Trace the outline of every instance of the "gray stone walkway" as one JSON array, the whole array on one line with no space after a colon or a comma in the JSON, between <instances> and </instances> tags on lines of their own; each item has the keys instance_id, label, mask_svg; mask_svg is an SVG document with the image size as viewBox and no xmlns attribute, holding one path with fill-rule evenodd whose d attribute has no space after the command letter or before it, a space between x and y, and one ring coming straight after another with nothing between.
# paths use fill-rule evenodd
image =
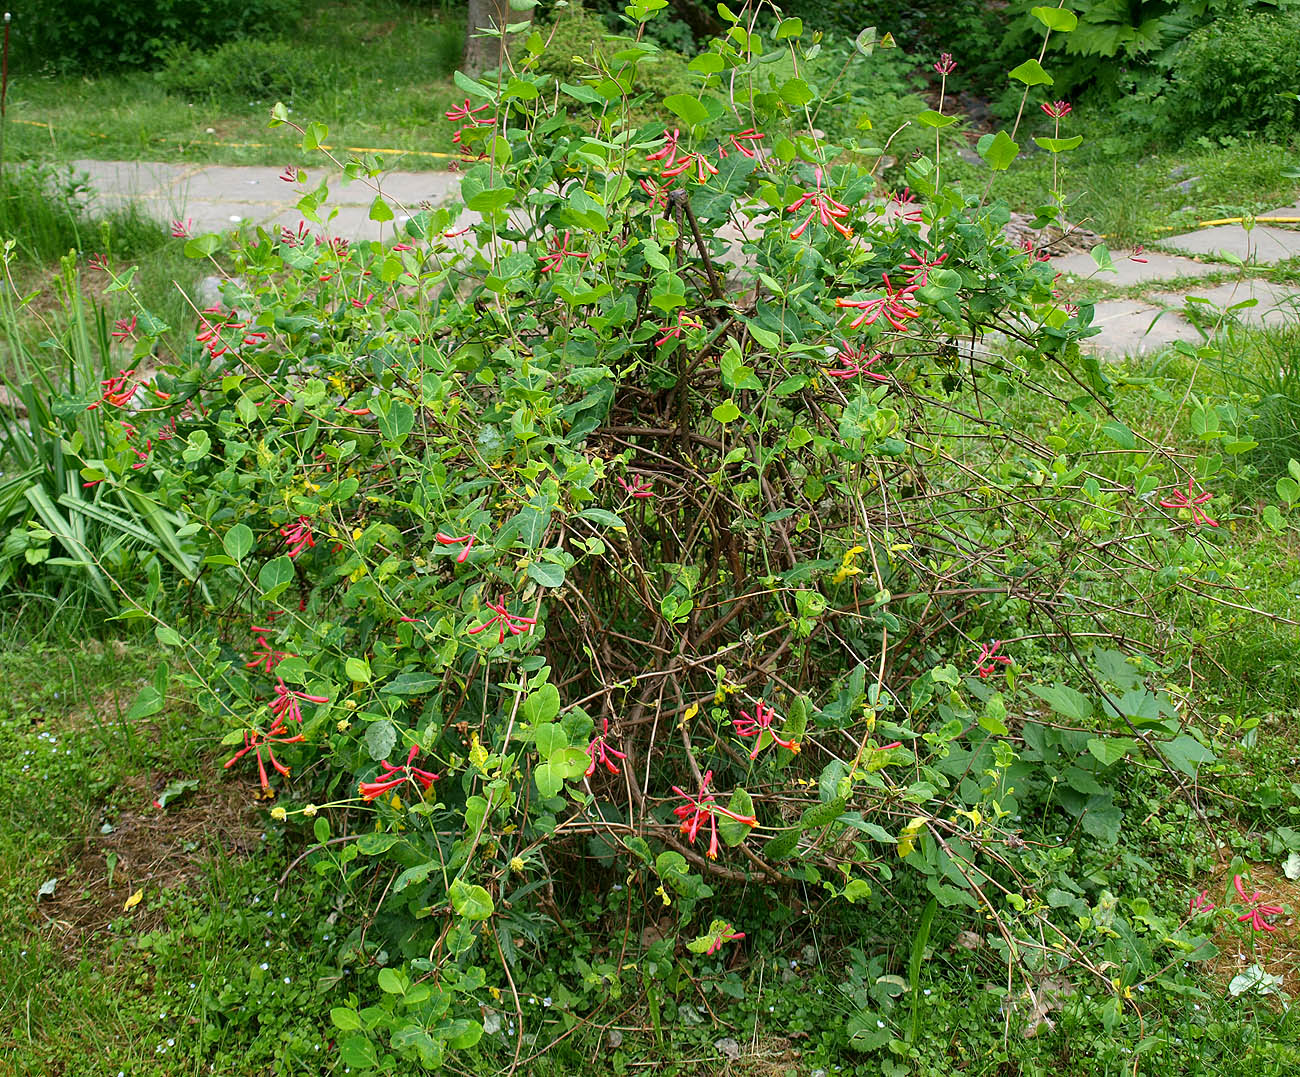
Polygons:
<instances>
[{"instance_id":1,"label":"gray stone walkway","mask_svg":"<svg viewBox=\"0 0 1300 1077\"><path fill-rule=\"evenodd\" d=\"M296 207L304 187L282 180L275 168L256 166L223 166L77 160L71 163L76 172L87 174L98 205L114 206L133 201L139 203L151 216L165 222L190 219L196 232L222 231L246 225L295 227L303 217ZM347 182L340 173L308 171L308 188L313 189L323 177L331 190L327 210L338 210L327 226L330 233L356 240L391 237L406 215L413 213L421 202L442 203L459 192L460 175L449 172L390 172L381 177L380 187L397 214L397 220L383 225L369 219L369 208L375 197L374 188L359 180Z\"/></svg>"},{"instance_id":2,"label":"gray stone walkway","mask_svg":"<svg viewBox=\"0 0 1300 1077\"><path fill-rule=\"evenodd\" d=\"M1095 322L1103 332L1085 343L1090 350L1111 355L1150 353L1177 341L1196 342L1204 338L1194 323L1213 327L1225 309L1251 299L1257 301L1226 316L1251 325L1273 325L1287 318L1300 318L1297 289L1268 282L1268 267L1283 259L1300 256L1300 228L1263 222L1248 230L1240 225L1220 225L1169 237L1160 243L1161 251L1113 251L1114 272L1100 270L1090 254L1074 254L1053 259L1050 264L1068 280L1088 280L1141 291L1141 297L1098 301ZM274 168L77 160L73 169L87 174L99 205L111 206L137 200L159 221L191 220L196 231L219 231L245 225L295 227L302 216L296 206L304 188L283 180ZM453 172L394 172L383 175L380 187L397 214L396 220L382 225L368 218L375 191L363 181L344 182L342 175L309 171L307 188L314 188L323 176L330 186L329 210L337 212L325 227L333 234L357 240L389 237L422 202L438 204L451 200L459 192L460 175ZM1180 288L1179 283L1226 271L1239 274L1237 281ZM1285 206L1259 216L1263 217L1300 217L1300 206ZM1242 270L1229 263L1235 258L1247 264Z\"/></svg>"}]
</instances>

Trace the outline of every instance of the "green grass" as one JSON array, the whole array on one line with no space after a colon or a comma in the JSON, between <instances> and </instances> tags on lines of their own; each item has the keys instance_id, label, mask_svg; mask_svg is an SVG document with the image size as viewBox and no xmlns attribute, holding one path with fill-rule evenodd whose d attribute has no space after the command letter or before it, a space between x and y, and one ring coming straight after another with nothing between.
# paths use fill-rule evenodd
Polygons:
<instances>
[{"instance_id":1,"label":"green grass","mask_svg":"<svg viewBox=\"0 0 1300 1077\"><path fill-rule=\"evenodd\" d=\"M1300 186L1282 172L1296 163L1296 152L1290 147L1250 139L1211 148L1198 146L1148 153L1112 133L1109 119L1078 112L1069 118L1068 133L1082 133L1085 141L1077 150L1059 155L1063 187L1069 203L1068 218L1073 223L1101 233L1111 247L1151 244L1181 231L1194 230L1199 221L1251 214L1296 204ZM1018 137L1023 152L1010 169L994 178L993 195L1004 198L1015 208L1027 212L1049 201L1052 182L1052 155L1036 150L1028 135L1037 130L1031 126ZM988 176L985 170L961 161L949 175Z\"/></svg>"},{"instance_id":2,"label":"green grass","mask_svg":"<svg viewBox=\"0 0 1300 1077\"><path fill-rule=\"evenodd\" d=\"M118 642L73 644L54 637L20 644L18 636L43 634L35 613L8 623L0 659L0 851L0 1074L170 1075L205 1071L209 1061L221 1073L317 1072L330 1034L322 1026L323 977L340 978L322 963L334 936L320 883L304 869L292 873L277 901L273 894L293 845L251 800L257 782L222 772L218 750L177 697L150 719L130 718L131 702L157 659L153 649ZM196 776L199 784L158 810L152 800L180 775ZM125 912L125 898L142 890L140 903ZM54 894L37 898L50 879Z\"/></svg>"},{"instance_id":3,"label":"green grass","mask_svg":"<svg viewBox=\"0 0 1300 1077\"><path fill-rule=\"evenodd\" d=\"M443 168L454 155L450 140L454 127L442 114L458 98L449 76L459 59L464 37L464 21L394 0L352 1L314 6L301 27L286 26L279 40L250 40L226 44L210 63L202 56L180 55L162 72L50 77L19 75L10 80L6 153L11 159L64 160L82 158L282 165L302 158L291 136L266 129L273 103L282 97L302 122L324 122L330 129L332 146L407 150L406 157L385 156L405 169ZM286 53L292 57L302 91L280 78Z\"/></svg>"}]
</instances>

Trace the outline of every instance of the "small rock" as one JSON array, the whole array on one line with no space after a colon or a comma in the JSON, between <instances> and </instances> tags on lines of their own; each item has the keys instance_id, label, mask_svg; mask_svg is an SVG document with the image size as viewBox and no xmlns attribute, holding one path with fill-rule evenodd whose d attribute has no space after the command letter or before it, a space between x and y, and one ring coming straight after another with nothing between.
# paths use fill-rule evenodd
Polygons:
<instances>
[{"instance_id":1,"label":"small rock","mask_svg":"<svg viewBox=\"0 0 1300 1077\"><path fill-rule=\"evenodd\" d=\"M959 145L956 150L957 154L962 160L975 165L979 165L984 162L976 150L967 145Z\"/></svg>"},{"instance_id":2,"label":"small rock","mask_svg":"<svg viewBox=\"0 0 1300 1077\"><path fill-rule=\"evenodd\" d=\"M740 1046L734 1038L727 1037L716 1041L714 1045L717 1050L727 1058L734 1061L740 1057Z\"/></svg>"},{"instance_id":3,"label":"small rock","mask_svg":"<svg viewBox=\"0 0 1300 1077\"><path fill-rule=\"evenodd\" d=\"M1187 164L1178 164L1169 170L1168 175L1170 180L1177 180L1185 176L1189 170Z\"/></svg>"},{"instance_id":4,"label":"small rock","mask_svg":"<svg viewBox=\"0 0 1300 1077\"><path fill-rule=\"evenodd\" d=\"M1174 185L1175 187L1183 193L1190 193L1195 186L1199 183L1200 177L1193 176Z\"/></svg>"},{"instance_id":5,"label":"small rock","mask_svg":"<svg viewBox=\"0 0 1300 1077\"><path fill-rule=\"evenodd\" d=\"M606 1034L606 1041L609 1048L617 1048L621 1046L623 1042L623 1035L621 1031L617 1029L609 1029Z\"/></svg>"}]
</instances>

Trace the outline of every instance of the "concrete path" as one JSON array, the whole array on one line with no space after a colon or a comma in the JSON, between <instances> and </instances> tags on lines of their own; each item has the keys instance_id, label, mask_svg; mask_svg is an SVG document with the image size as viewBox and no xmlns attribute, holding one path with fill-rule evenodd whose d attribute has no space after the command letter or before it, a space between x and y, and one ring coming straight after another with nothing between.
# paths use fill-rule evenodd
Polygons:
<instances>
[{"instance_id":1,"label":"concrete path","mask_svg":"<svg viewBox=\"0 0 1300 1077\"><path fill-rule=\"evenodd\" d=\"M1050 264L1069 281L1094 281L1140 292L1136 297L1097 302L1095 322L1103 332L1085 343L1091 351L1112 355L1149 353L1181 340L1194 343L1204 338L1195 325L1212 326L1219 322L1224 309L1247 303L1225 316L1245 324L1270 325L1300 317L1297 289L1268 282L1268 267L1284 259L1300 256L1300 231L1293 226L1261 223L1248 230L1240 225L1221 225L1173 236L1161 242L1162 251L1112 251L1113 271L1102 271L1089 253L1054 258ZM77 160L72 167L87 174L97 202L107 207L137 200L159 221L190 220L196 232L220 231L244 225L294 228L302 217L296 206L305 188L283 180L274 168ZM309 171L307 190L326 178L330 191L329 208L336 213L325 227L330 233L356 240L388 237L423 203L438 205L456 197L461 176L453 172L386 173L379 181L398 217L384 226L368 218L375 191L362 181L345 182L341 175ZM1237 274L1235 281L1196 286L1189 282L1222 272ZM1300 217L1300 206L1285 206L1260 217Z\"/></svg>"},{"instance_id":2,"label":"concrete path","mask_svg":"<svg viewBox=\"0 0 1300 1077\"><path fill-rule=\"evenodd\" d=\"M275 168L255 166L216 166L77 160L71 163L76 173L87 173L96 204L112 207L135 201L159 221L191 220L195 233L230 230L244 225L294 228L303 217L296 207L305 187L282 180ZM385 173L380 182L382 191L397 213L397 219L382 226L369 218L369 208L375 197L375 190L360 180L347 182L340 173L309 172L306 189L314 189L323 177L329 182L329 209L338 211L327 226L329 232L355 240L392 237L397 226L423 202L439 204L459 193L460 175L451 172Z\"/></svg>"}]
</instances>

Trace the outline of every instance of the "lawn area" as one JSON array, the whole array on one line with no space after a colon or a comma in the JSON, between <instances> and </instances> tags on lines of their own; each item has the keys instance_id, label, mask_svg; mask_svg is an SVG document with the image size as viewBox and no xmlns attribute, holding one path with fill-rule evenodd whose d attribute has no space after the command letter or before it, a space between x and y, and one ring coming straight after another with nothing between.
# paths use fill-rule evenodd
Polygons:
<instances>
[{"instance_id":1,"label":"lawn area","mask_svg":"<svg viewBox=\"0 0 1300 1077\"><path fill-rule=\"evenodd\" d=\"M1300 310L1128 356L1089 350L1094 304L1151 290L1067 278L1004 229L1045 214L1098 233L1117 256L1203 222L1300 204L1296 144L1269 130L1175 140L1121 130L1126 98L1073 111L1068 149L1037 68L1025 64L1020 111L975 99L951 125L950 60L909 56L871 28L813 38L813 16L714 4L726 30L707 48L677 4L540 6L529 61L479 82L457 73L465 32L461 5L351 0L305 8L300 27L169 52L151 68L94 75L21 66L9 86L0 213L0 1077L661 1074L674 1077L1292 1077L1300 1068ZM176 236L133 204L102 206L66 167L75 158L321 167L313 122L363 185L380 170L445 168L456 148L468 216L425 205L398 220L378 189L367 221L395 222L399 243L273 228ZM1300 291L1300 257L1256 267L1208 256L1196 283L1259 278ZM1067 34L1064 8L1023 18ZM934 32L924 6L905 25Z\"/></svg>"}]
</instances>

